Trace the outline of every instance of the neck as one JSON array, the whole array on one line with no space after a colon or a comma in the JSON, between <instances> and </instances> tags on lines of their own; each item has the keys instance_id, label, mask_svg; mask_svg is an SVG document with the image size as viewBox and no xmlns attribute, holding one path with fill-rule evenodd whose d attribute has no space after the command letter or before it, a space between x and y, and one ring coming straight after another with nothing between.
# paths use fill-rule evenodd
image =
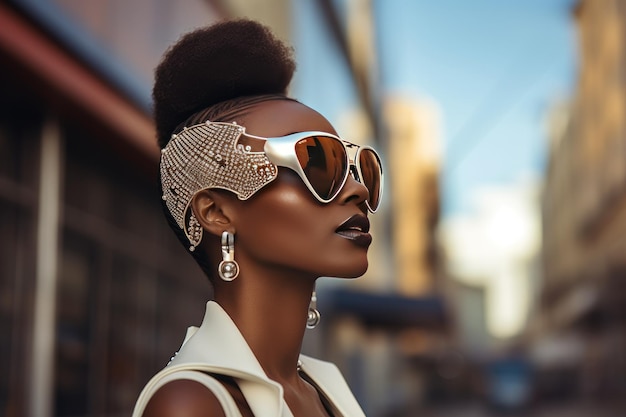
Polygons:
<instances>
[{"instance_id":1,"label":"neck","mask_svg":"<svg viewBox=\"0 0 626 417\"><path fill-rule=\"evenodd\" d=\"M297 365L305 329L308 309L315 283L315 277L305 277L292 274L279 274L275 272L267 274L241 275L234 281L229 283L217 283L215 290L215 301L219 303L234 321L269 378L278 381L288 381L298 378Z\"/></svg>"}]
</instances>

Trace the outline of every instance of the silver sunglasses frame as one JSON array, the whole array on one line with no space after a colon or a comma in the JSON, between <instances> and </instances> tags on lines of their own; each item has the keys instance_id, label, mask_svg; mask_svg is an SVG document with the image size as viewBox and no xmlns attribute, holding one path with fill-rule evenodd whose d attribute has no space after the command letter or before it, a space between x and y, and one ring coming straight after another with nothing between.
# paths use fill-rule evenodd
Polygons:
<instances>
[{"instance_id":1,"label":"silver sunglasses frame","mask_svg":"<svg viewBox=\"0 0 626 417\"><path fill-rule=\"evenodd\" d=\"M309 190L317 200L323 203L328 203L334 200L343 188L351 172L353 166L356 170L359 178L354 178L360 183L366 186L362 181L363 176L359 162L360 153L365 150L370 150L374 154L378 161L378 165L380 169L380 180L378 196L377 200L378 204L374 210L369 203L370 196L365 200L366 206L371 213L375 213L379 208L383 190L383 172L381 159L376 150L369 146L362 146L346 141L335 135L326 132L318 131L310 131L298 132L279 137L263 137L250 134L244 131L241 136L265 141L263 147L263 151L272 164L288 168L297 173ZM345 148L346 162L347 168L340 185L336 190L334 194L327 199L322 198L314 188L307 177L298 160L295 149L295 145L301 140L312 136L318 136L327 137L338 141ZM357 148L354 159L350 159L350 151L355 147Z\"/></svg>"}]
</instances>

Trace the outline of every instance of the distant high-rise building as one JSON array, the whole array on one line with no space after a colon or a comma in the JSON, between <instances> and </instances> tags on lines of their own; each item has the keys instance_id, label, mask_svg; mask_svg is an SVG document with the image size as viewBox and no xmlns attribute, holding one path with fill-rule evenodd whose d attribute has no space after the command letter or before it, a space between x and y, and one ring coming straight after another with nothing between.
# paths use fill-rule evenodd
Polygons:
<instances>
[{"instance_id":1,"label":"distant high-rise building","mask_svg":"<svg viewBox=\"0 0 626 417\"><path fill-rule=\"evenodd\" d=\"M393 251L393 262L395 286L400 293L411 296L427 295L436 289L437 257L434 234L439 215L440 120L437 107L429 101L412 102L398 97L391 97L386 100L384 107L385 123L388 135L387 169L390 200L391 231Z\"/></svg>"}]
</instances>

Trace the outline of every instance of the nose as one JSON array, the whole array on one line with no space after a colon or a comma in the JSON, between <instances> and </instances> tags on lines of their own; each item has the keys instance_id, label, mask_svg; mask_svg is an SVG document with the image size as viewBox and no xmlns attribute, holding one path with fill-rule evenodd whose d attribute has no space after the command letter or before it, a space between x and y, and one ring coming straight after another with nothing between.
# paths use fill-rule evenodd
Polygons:
<instances>
[{"instance_id":1,"label":"nose","mask_svg":"<svg viewBox=\"0 0 626 417\"><path fill-rule=\"evenodd\" d=\"M338 200L343 204L355 203L358 206L362 206L367 212L367 208L365 202L369 196L368 189L359 181L355 177L356 173L351 174L353 175L348 175L346 182L343 187L338 196Z\"/></svg>"}]
</instances>

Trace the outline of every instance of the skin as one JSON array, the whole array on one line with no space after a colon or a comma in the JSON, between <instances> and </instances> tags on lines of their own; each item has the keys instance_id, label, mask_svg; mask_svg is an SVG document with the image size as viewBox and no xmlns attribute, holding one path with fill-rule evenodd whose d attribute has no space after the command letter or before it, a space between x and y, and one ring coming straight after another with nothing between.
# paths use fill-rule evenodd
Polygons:
<instances>
[{"instance_id":1,"label":"skin","mask_svg":"<svg viewBox=\"0 0 626 417\"><path fill-rule=\"evenodd\" d=\"M300 377L296 369L305 329L308 307L316 279L321 276L350 278L362 275L368 269L367 249L336 233L337 227L355 214L367 215L365 200L368 195L366 188L350 176L337 197L331 203L323 204L315 199L297 174L286 168L279 168L278 178L245 202L237 199L232 193L222 190L208 190L198 193L192 202L192 209L206 232L201 250L207 250L216 266L220 259L219 238L225 229L235 234L235 257L240 267L239 277L231 282L214 279L215 299L232 318L268 376L283 386L285 399L294 416L327 416L316 389ZM236 121L252 134L267 137L283 136L295 132L314 130L337 134L330 123L317 112L297 102L277 100L260 103ZM197 382L181 380L167 384L154 395L144 413L145 417L183 417L224 416L215 396ZM242 400L240 393L231 390L236 399Z\"/></svg>"}]
</instances>

